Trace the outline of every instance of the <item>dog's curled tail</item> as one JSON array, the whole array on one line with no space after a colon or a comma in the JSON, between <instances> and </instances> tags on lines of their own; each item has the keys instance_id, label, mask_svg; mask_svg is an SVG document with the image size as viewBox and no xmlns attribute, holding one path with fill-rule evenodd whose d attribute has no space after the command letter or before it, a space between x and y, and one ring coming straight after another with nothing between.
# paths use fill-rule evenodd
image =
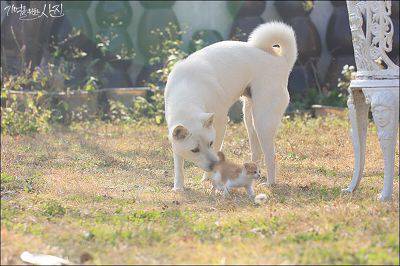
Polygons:
<instances>
[{"instance_id":1,"label":"dog's curled tail","mask_svg":"<svg viewBox=\"0 0 400 266\"><path fill-rule=\"evenodd\" d=\"M221 162L225 161L225 156L223 152L222 151L218 151L217 155L219 159L220 163Z\"/></svg>"},{"instance_id":2,"label":"dog's curled tail","mask_svg":"<svg viewBox=\"0 0 400 266\"><path fill-rule=\"evenodd\" d=\"M292 27L282 22L270 22L261 25L254 29L250 35L248 39L248 43L253 46L270 53L276 55L285 57L291 69L297 59L297 45L296 40L295 33ZM276 51L279 50L273 48L278 44L280 48L280 52Z\"/></svg>"}]
</instances>

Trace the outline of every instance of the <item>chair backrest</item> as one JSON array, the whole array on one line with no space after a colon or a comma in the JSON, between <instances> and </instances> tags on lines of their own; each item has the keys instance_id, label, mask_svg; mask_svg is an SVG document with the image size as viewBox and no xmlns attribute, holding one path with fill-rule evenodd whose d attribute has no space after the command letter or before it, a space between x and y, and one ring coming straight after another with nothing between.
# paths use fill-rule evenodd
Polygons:
<instances>
[{"instance_id":1,"label":"chair backrest","mask_svg":"<svg viewBox=\"0 0 400 266\"><path fill-rule=\"evenodd\" d=\"M369 79L374 78L399 78L399 68L386 54L392 50L393 35L394 31L393 24L390 17L391 13L391 1L352 1L348 0L347 5L355 58L357 70L356 79L365 78Z\"/></svg>"}]
</instances>

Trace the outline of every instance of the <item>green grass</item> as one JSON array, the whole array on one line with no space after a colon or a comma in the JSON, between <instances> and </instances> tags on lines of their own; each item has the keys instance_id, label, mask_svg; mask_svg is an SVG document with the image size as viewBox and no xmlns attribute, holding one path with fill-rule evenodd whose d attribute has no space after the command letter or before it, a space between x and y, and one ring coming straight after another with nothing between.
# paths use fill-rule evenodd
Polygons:
<instances>
[{"instance_id":1,"label":"green grass","mask_svg":"<svg viewBox=\"0 0 400 266\"><path fill-rule=\"evenodd\" d=\"M200 183L202 172L191 163L186 164L185 192L177 193L171 191L173 180L173 160L166 128L147 124L139 125L115 125L99 123L84 123L29 136L3 136L1 144L2 152L1 194L2 264L21 264L19 256L24 250L66 257L76 263L80 263L80 257L88 253L93 257L86 263L105 264L199 264L233 264L399 264L399 192L397 188L390 203L377 202L376 197L382 187L382 161L379 145L373 125L369 127L365 175L357 191L350 195L340 192L351 181L353 157L347 121L334 118L322 119L306 119L297 117L292 120L284 119L276 141L278 169L277 184L271 187L256 186L256 193L265 193L268 199L266 205L256 206L248 200L244 191L236 191L231 199L210 196L210 184ZM229 159L239 163L251 159L245 128L240 124L228 126L224 149ZM399 179L395 177L395 189L399 185ZM398 152L395 159L398 172ZM267 173L264 166L261 173Z\"/></svg>"},{"instance_id":2,"label":"green grass","mask_svg":"<svg viewBox=\"0 0 400 266\"><path fill-rule=\"evenodd\" d=\"M7 184L12 182L15 181L15 177L2 172L1 175L1 183L3 184Z\"/></svg>"}]
</instances>

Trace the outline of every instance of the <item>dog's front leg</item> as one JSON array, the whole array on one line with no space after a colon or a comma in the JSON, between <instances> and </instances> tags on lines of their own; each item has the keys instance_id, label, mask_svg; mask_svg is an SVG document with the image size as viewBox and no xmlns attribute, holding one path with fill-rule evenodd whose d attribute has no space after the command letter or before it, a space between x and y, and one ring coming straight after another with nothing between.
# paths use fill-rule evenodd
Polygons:
<instances>
[{"instance_id":1,"label":"dog's front leg","mask_svg":"<svg viewBox=\"0 0 400 266\"><path fill-rule=\"evenodd\" d=\"M230 191L232 187L230 181L228 180L225 185L221 186L223 187L223 195L225 199L227 197L230 196Z\"/></svg>"},{"instance_id":2,"label":"dog's front leg","mask_svg":"<svg viewBox=\"0 0 400 266\"><path fill-rule=\"evenodd\" d=\"M221 115L223 116L219 116L215 119L214 126L216 133L215 142L214 140L213 150L214 150L216 154L217 152L222 150L223 142L225 134L226 129L226 125L228 121L228 119L227 115ZM205 172L203 175L201 182L211 179L211 177L213 173L211 172Z\"/></svg>"},{"instance_id":3,"label":"dog's front leg","mask_svg":"<svg viewBox=\"0 0 400 266\"><path fill-rule=\"evenodd\" d=\"M180 156L175 153L173 154L174 162L174 187L173 189L174 191L181 190L184 188L184 176L183 172L184 168L183 169L184 163L184 159Z\"/></svg>"}]
</instances>

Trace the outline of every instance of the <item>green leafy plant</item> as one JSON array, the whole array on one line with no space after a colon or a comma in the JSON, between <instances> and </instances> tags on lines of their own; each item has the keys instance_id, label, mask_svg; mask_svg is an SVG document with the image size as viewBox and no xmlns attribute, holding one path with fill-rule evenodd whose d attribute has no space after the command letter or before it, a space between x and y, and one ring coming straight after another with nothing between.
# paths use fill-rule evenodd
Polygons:
<instances>
[{"instance_id":1,"label":"green leafy plant","mask_svg":"<svg viewBox=\"0 0 400 266\"><path fill-rule=\"evenodd\" d=\"M70 65L64 63L57 65L51 63L47 63L47 64L41 67L36 67L32 69L30 65L26 65L21 71L22 72L16 74L2 73L2 78L1 84L2 88L9 90L22 91L43 91L47 92L58 91L62 90L64 81L69 80L71 76L69 72Z\"/></svg>"},{"instance_id":2,"label":"green leafy plant","mask_svg":"<svg viewBox=\"0 0 400 266\"><path fill-rule=\"evenodd\" d=\"M343 76L338 79L338 87L342 92L347 91L350 85L351 80L354 79L355 73L355 68L356 67L352 66L345 65L343 68L341 73L342 75Z\"/></svg>"},{"instance_id":3,"label":"green leafy plant","mask_svg":"<svg viewBox=\"0 0 400 266\"><path fill-rule=\"evenodd\" d=\"M36 95L29 95L25 97L20 97L23 99L17 99L17 94L10 94L8 87L3 87L3 83L2 81L1 96L1 133L4 134L14 135L31 133L41 131L45 131L49 129L49 122L51 115L51 111L45 106L39 106L38 102L43 96L42 92ZM16 78L18 85L15 86L20 86L19 82L26 79L26 77ZM10 83L14 81L6 81Z\"/></svg>"},{"instance_id":4,"label":"green leafy plant","mask_svg":"<svg viewBox=\"0 0 400 266\"><path fill-rule=\"evenodd\" d=\"M111 100L109 100L109 111L110 109L109 119L114 122L130 122L134 121L133 113L132 108L126 107L122 102Z\"/></svg>"},{"instance_id":5,"label":"green leafy plant","mask_svg":"<svg viewBox=\"0 0 400 266\"><path fill-rule=\"evenodd\" d=\"M2 102L1 111L1 133L14 135L31 133L49 129L50 123L57 122L69 125L72 121L82 121L88 118L87 105L72 109L65 99L59 99L55 93L64 92L68 93L74 90L81 90L89 92L94 92L106 83L105 72L110 71L111 64L123 60L131 60L135 55L134 51L122 45L119 51L111 51L110 44L117 35L105 36L98 34L96 38L95 49L88 51L81 47L85 39L80 30L73 29L66 39L60 41L52 40L49 51L51 56L40 65L32 69L30 64L22 66L18 74L5 73L1 72L1 98ZM13 91L31 91L35 93L31 95L22 94L17 97ZM122 109L114 106L114 121L116 109ZM122 114L122 120L126 121L127 117Z\"/></svg>"},{"instance_id":6,"label":"green leafy plant","mask_svg":"<svg viewBox=\"0 0 400 266\"><path fill-rule=\"evenodd\" d=\"M338 80L338 87L335 89L329 89L323 86L321 92L315 88L310 88L304 96L298 95L294 95L292 98L291 109L300 110L305 110L310 109L312 105L317 104L338 107L346 107L347 105L348 88L350 84L350 80L354 78L355 70L354 66L345 65L341 73L342 75Z\"/></svg>"},{"instance_id":7,"label":"green leafy plant","mask_svg":"<svg viewBox=\"0 0 400 266\"><path fill-rule=\"evenodd\" d=\"M88 79L83 87L83 90L89 92L91 92L97 89L98 87L98 79L92 76L90 76L89 79Z\"/></svg>"},{"instance_id":8,"label":"green leafy plant","mask_svg":"<svg viewBox=\"0 0 400 266\"><path fill-rule=\"evenodd\" d=\"M311 0L305 0L307 1L302 1L302 5L303 9L307 12L313 9L314 5L313 1Z\"/></svg>"},{"instance_id":9,"label":"green leafy plant","mask_svg":"<svg viewBox=\"0 0 400 266\"><path fill-rule=\"evenodd\" d=\"M64 216L66 212L65 208L60 204L58 202L52 201L48 201L50 202L45 203L43 207L43 214L48 217L50 218L51 217Z\"/></svg>"},{"instance_id":10,"label":"green leafy plant","mask_svg":"<svg viewBox=\"0 0 400 266\"><path fill-rule=\"evenodd\" d=\"M108 33L110 34L96 34L95 41L96 39L96 46L100 52L102 57L105 59L112 60L121 60L119 59L128 60L132 60L136 55L133 49L132 48L128 48L125 44L122 44L120 49L117 51L113 51L111 47L111 44L113 40L117 37L117 34L113 32Z\"/></svg>"},{"instance_id":11,"label":"green leafy plant","mask_svg":"<svg viewBox=\"0 0 400 266\"><path fill-rule=\"evenodd\" d=\"M180 40L185 31L179 30L177 24L169 23L167 27L163 30L157 29L150 33L154 35L161 39L162 41L151 47L150 54L151 52L152 56L149 60L149 64L152 65L162 64L162 67L151 74L151 79L148 85L154 89L159 89L157 85L159 81L165 84L167 80L168 76L172 69L175 64L181 60L187 57L187 53L183 51L182 46L183 42Z\"/></svg>"},{"instance_id":12,"label":"green leafy plant","mask_svg":"<svg viewBox=\"0 0 400 266\"><path fill-rule=\"evenodd\" d=\"M143 97L137 97L133 104L134 116L136 120L140 120L142 118L146 118L159 125L165 122L164 114L164 96L162 91L155 91L154 94L147 99Z\"/></svg>"},{"instance_id":13,"label":"green leafy plant","mask_svg":"<svg viewBox=\"0 0 400 266\"><path fill-rule=\"evenodd\" d=\"M88 42L80 30L73 28L70 34L68 34L67 38L58 42L53 39L50 46L50 50L56 65L66 61L73 66L74 74L70 80L69 85L71 90L79 90L92 91L98 89L108 82L105 73L109 73L111 71L113 63L123 60L132 60L136 55L133 49L127 47L123 44L116 50L111 47L112 41L118 36L114 31L107 34L100 33L96 35L95 42ZM86 43L89 49L83 51L82 43Z\"/></svg>"},{"instance_id":14,"label":"green leafy plant","mask_svg":"<svg viewBox=\"0 0 400 266\"><path fill-rule=\"evenodd\" d=\"M165 122L164 105L164 96L161 87L165 87L167 79L175 64L187 57L188 55L182 48L182 43L181 38L185 31L179 30L178 26L170 22L164 30L156 29L150 33L163 40L151 48L152 57L148 60L150 65L161 65L161 67L150 74L150 79L147 83L151 90L152 91L151 96L145 98L143 97L137 97L133 103L133 114L136 121L145 118L157 124L161 124Z\"/></svg>"}]
</instances>

